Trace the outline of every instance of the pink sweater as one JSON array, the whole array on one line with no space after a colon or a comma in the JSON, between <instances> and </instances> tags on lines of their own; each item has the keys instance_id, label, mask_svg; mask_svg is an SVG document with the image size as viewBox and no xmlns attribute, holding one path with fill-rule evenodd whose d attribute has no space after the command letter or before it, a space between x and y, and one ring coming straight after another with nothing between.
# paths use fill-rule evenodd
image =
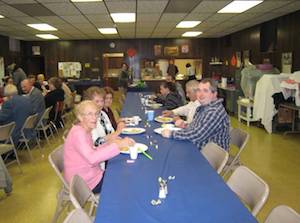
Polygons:
<instances>
[{"instance_id":1,"label":"pink sweater","mask_svg":"<svg viewBox=\"0 0 300 223\"><path fill-rule=\"evenodd\" d=\"M107 160L119 154L119 150L116 144L104 144L100 146L96 149L93 148L93 145L91 133L88 133L84 128L79 125L73 126L68 135L64 145L64 176L66 180L70 183L72 177L77 174L83 178L91 190L99 183L103 175L103 171L100 167L99 163L103 161Z\"/></svg>"}]
</instances>

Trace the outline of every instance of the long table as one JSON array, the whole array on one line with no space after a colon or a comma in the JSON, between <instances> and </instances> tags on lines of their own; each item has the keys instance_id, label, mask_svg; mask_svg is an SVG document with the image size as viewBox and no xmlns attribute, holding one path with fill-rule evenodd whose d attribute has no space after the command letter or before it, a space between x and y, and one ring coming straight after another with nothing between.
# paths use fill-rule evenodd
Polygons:
<instances>
[{"instance_id":1,"label":"long table","mask_svg":"<svg viewBox=\"0 0 300 223\"><path fill-rule=\"evenodd\" d=\"M214 222L247 223L256 222L256 220L240 201L238 197L233 193L223 180L209 164L194 145L187 141L179 141L172 139L166 139L152 131L161 125L155 122L151 122L151 127L147 127L146 133L132 136L138 142L146 144L150 147L147 152L153 157L153 161L140 154L135 163L126 163L130 156L122 154L110 160L107 167L104 179L100 200L100 204L97 210L95 222L104 223L117 223L121 222L136 223L158 223L156 222L169 223L180 222L197 223L201 222L206 223ZM143 119L145 119L144 111L142 111L139 93L128 92L124 107L122 116L129 116L138 115ZM168 182L168 194L166 199L164 199L160 205L154 206L150 203L152 199L158 199L159 186L158 185L158 177L166 178L169 176L175 176L175 180ZM158 141L158 150L150 144L150 140L153 142ZM162 111L156 110L156 116ZM144 127L143 120L139 127Z\"/></svg>"}]
</instances>

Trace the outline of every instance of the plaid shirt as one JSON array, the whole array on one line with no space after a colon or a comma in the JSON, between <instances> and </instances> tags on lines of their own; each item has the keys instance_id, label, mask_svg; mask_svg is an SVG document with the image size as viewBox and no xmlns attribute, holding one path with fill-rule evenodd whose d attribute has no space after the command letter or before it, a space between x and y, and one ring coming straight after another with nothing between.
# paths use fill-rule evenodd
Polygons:
<instances>
[{"instance_id":1,"label":"plaid shirt","mask_svg":"<svg viewBox=\"0 0 300 223\"><path fill-rule=\"evenodd\" d=\"M199 106L196 111L193 121L189 124L187 128L179 131L172 131L172 137L176 139L185 140L190 140L194 144L200 149L204 146L209 142L213 142L217 144L223 148L223 149L228 150L229 148L229 142L230 138L229 133L229 119L227 114L222 104L223 99L218 99L214 101L207 105Z\"/></svg>"}]
</instances>

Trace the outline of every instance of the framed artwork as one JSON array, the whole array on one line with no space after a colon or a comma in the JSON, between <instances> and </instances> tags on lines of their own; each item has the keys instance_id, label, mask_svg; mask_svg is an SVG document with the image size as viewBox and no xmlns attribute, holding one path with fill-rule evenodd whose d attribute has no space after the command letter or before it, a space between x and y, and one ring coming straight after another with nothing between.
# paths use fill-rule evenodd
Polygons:
<instances>
[{"instance_id":1,"label":"framed artwork","mask_svg":"<svg viewBox=\"0 0 300 223\"><path fill-rule=\"evenodd\" d=\"M241 53L242 52L238 51L236 53L236 67L239 68L241 67Z\"/></svg>"},{"instance_id":2,"label":"framed artwork","mask_svg":"<svg viewBox=\"0 0 300 223\"><path fill-rule=\"evenodd\" d=\"M181 53L185 54L189 53L189 45L182 45L181 48Z\"/></svg>"},{"instance_id":3,"label":"framed artwork","mask_svg":"<svg viewBox=\"0 0 300 223\"><path fill-rule=\"evenodd\" d=\"M178 46L174 46L170 47L164 47L164 55L167 56L178 56L179 54L179 50Z\"/></svg>"},{"instance_id":4,"label":"framed artwork","mask_svg":"<svg viewBox=\"0 0 300 223\"><path fill-rule=\"evenodd\" d=\"M41 54L40 51L40 46L32 46L32 54L35 55L40 55Z\"/></svg>"},{"instance_id":5,"label":"framed artwork","mask_svg":"<svg viewBox=\"0 0 300 223\"><path fill-rule=\"evenodd\" d=\"M162 52L162 46L160 45L154 45L154 55L157 56L161 56Z\"/></svg>"}]
</instances>

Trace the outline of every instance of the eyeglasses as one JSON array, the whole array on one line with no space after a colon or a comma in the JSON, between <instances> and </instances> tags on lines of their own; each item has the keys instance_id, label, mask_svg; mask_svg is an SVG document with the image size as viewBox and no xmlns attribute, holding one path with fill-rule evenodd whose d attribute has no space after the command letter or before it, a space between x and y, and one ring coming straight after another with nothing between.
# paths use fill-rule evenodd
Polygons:
<instances>
[{"instance_id":1,"label":"eyeglasses","mask_svg":"<svg viewBox=\"0 0 300 223\"><path fill-rule=\"evenodd\" d=\"M83 116L92 117L96 117L97 118L100 114L100 112L95 113L91 112L87 112L89 113L82 113Z\"/></svg>"}]
</instances>

